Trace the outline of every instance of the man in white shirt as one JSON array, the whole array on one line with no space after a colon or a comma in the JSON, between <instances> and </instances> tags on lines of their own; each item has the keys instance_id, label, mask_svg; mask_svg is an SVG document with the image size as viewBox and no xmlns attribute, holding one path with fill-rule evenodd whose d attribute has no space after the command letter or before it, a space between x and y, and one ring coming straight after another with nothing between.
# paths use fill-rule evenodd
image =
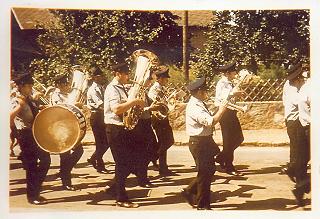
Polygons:
<instances>
[{"instance_id":1,"label":"man in white shirt","mask_svg":"<svg viewBox=\"0 0 320 219\"><path fill-rule=\"evenodd\" d=\"M77 188L72 185L71 177L72 179L71 172L72 170L79 160L84 152L81 143L79 143L79 145L64 153L60 153L60 173L59 173L62 183L62 187L64 190L75 191L76 189ZM51 104L53 105L66 103L68 95L68 93L70 89L70 84L68 80L68 76L65 74L58 76L54 79L56 87L55 91L52 94L50 100Z\"/></svg>"},{"instance_id":2,"label":"man in white shirt","mask_svg":"<svg viewBox=\"0 0 320 219\"><path fill-rule=\"evenodd\" d=\"M303 197L305 193L309 193L311 188L310 176L307 172L307 166L310 159L310 129L311 119L310 114L311 110L310 106L311 102L311 86L310 88L311 82L309 78L302 86L299 91L298 109L299 111L299 121L300 125L298 127L298 142L296 150L295 167L294 166L295 174L294 174L296 181L295 187L292 191L296 199L298 206L304 206L304 202Z\"/></svg>"},{"instance_id":3,"label":"man in white shirt","mask_svg":"<svg viewBox=\"0 0 320 219\"><path fill-rule=\"evenodd\" d=\"M217 161L222 169L225 169L226 173L230 175L238 175L240 174L235 168L233 164L234 158L234 152L236 148L240 146L244 139L240 122L237 116L237 111L235 110L227 109L220 120L220 124L222 133L223 141L223 149L221 153L217 157ZM223 73L221 79L217 82L216 89L216 106L220 106L221 102L225 100L243 95L243 92L240 90L235 90L232 81L237 76L236 66L236 62L232 62L223 66L219 67L219 71Z\"/></svg>"},{"instance_id":4,"label":"man in white shirt","mask_svg":"<svg viewBox=\"0 0 320 219\"><path fill-rule=\"evenodd\" d=\"M225 102L220 105L218 111L213 115L209 110L204 102L207 98L207 88L205 78L203 77L192 82L187 86L192 95L186 107L186 130L188 135L190 136L189 141L189 149L195 161L196 167L198 172L197 176L186 188L182 190L182 194L189 204L199 210L210 210L210 187L212 178L215 172L215 163L214 156L220 152L218 145L214 141L212 137L213 127L221 118L226 109Z\"/></svg>"},{"instance_id":5,"label":"man in white shirt","mask_svg":"<svg viewBox=\"0 0 320 219\"><path fill-rule=\"evenodd\" d=\"M302 75L302 65L298 64L294 66L291 66L288 70L288 76L283 88L283 100L285 121L290 142L290 155L289 162L287 166L280 171L287 174L292 181L295 182L295 177L294 179L295 172L294 167L296 162L297 152L297 148L299 144L299 140L298 136L297 131L301 125L299 121L299 111L298 107L299 95L299 90L304 82Z\"/></svg>"},{"instance_id":6,"label":"man in white shirt","mask_svg":"<svg viewBox=\"0 0 320 219\"><path fill-rule=\"evenodd\" d=\"M17 76L14 80L18 88L18 93L12 102L12 109L10 113L10 124L14 124L17 130L17 139L21 149L22 164L26 172L26 191L27 199L30 204L36 205L45 204L46 202L44 198L40 196L41 187L43 182L50 167L51 160L49 153L41 149L37 144L32 133L32 127L35 117L38 112L38 108L32 96L33 79L29 73Z\"/></svg>"},{"instance_id":7,"label":"man in white shirt","mask_svg":"<svg viewBox=\"0 0 320 219\"><path fill-rule=\"evenodd\" d=\"M91 111L90 122L95 141L96 146L96 150L92 155L87 161L92 164L95 169L100 173L108 173L105 167L104 161L103 160L103 156L109 147L107 143L107 139L105 129L104 119L103 104L103 100L104 89L102 85L103 79L103 73L99 67L91 67L90 72L92 79L92 83L87 92L87 105Z\"/></svg>"},{"instance_id":8,"label":"man in white shirt","mask_svg":"<svg viewBox=\"0 0 320 219\"><path fill-rule=\"evenodd\" d=\"M169 170L167 162L167 151L174 143L174 138L172 128L167 117L162 119L157 119L155 117L152 121L152 125L155 131L157 136L159 149L158 148L159 162L159 174L163 176L174 175L174 173ZM163 65L154 70L153 73L156 77L156 81L151 87L148 93L148 97L154 102L159 99L165 98L166 93L164 89L166 84L168 83L168 79L170 78L169 73L169 68Z\"/></svg>"},{"instance_id":9,"label":"man in white shirt","mask_svg":"<svg viewBox=\"0 0 320 219\"><path fill-rule=\"evenodd\" d=\"M110 147L115 163L115 184L114 184L116 195L116 203L118 207L135 208L139 207L139 205L130 201L125 188L125 183L126 179L133 170L134 165L132 156L135 156L135 151L131 146L130 135L130 131L125 128L123 120L123 113L124 113L134 106L144 107L144 101L137 98L128 101L128 94L124 86L124 85L128 83L129 75L129 69L127 63L120 63L120 64L113 66L112 69L114 76L113 80L110 82L105 91L104 98L104 121L108 144Z\"/></svg>"}]
</instances>

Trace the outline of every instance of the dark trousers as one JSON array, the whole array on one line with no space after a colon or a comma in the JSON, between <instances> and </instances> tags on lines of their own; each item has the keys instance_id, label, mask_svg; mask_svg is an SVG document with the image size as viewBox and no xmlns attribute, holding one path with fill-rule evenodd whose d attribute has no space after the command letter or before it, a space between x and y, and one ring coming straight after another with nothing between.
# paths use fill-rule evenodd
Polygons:
<instances>
[{"instance_id":1,"label":"dark trousers","mask_svg":"<svg viewBox=\"0 0 320 219\"><path fill-rule=\"evenodd\" d=\"M198 173L196 178L190 183L186 189L186 191L194 196L196 201L197 207L203 208L210 207L210 193L211 193L210 189L211 181L216 169L215 166L214 156L219 153L219 149L217 145L212 138L212 136L208 136L202 137L198 136L194 136L189 138L189 149L192 155L195 162Z\"/></svg>"},{"instance_id":2,"label":"dark trousers","mask_svg":"<svg viewBox=\"0 0 320 219\"><path fill-rule=\"evenodd\" d=\"M298 135L298 142L297 146L295 150L295 156L294 158L295 162L293 167L294 173L295 178L296 176L296 186L295 184L296 189L299 189L304 192L308 192L309 189L310 191L310 177L307 173L307 165L310 159L310 127L303 127L299 121L297 133Z\"/></svg>"},{"instance_id":3,"label":"dark trousers","mask_svg":"<svg viewBox=\"0 0 320 219\"><path fill-rule=\"evenodd\" d=\"M41 187L42 184L50 167L51 161L49 153L44 151L38 147L33 137L32 130L30 129L18 130L18 139L21 149L22 162L25 170L26 170L26 184L27 200L31 201L39 198Z\"/></svg>"},{"instance_id":4,"label":"dark trousers","mask_svg":"<svg viewBox=\"0 0 320 219\"><path fill-rule=\"evenodd\" d=\"M170 125L168 118L161 120L154 120L152 121L152 125L156 133L158 139L158 143L159 167L159 172L168 170L167 157L167 151L174 143L174 138L172 128Z\"/></svg>"},{"instance_id":5,"label":"dark trousers","mask_svg":"<svg viewBox=\"0 0 320 219\"><path fill-rule=\"evenodd\" d=\"M295 120L286 120L287 133L289 138L290 144L290 155L288 167L288 172L294 174L295 170L297 154L297 150L298 150L302 135L300 129L301 129L301 125L298 118Z\"/></svg>"},{"instance_id":6,"label":"dark trousers","mask_svg":"<svg viewBox=\"0 0 320 219\"><path fill-rule=\"evenodd\" d=\"M217 159L222 160L225 164L226 169L230 169L231 170L233 169L234 151L243 141L244 139L240 123L238 118L236 114L238 112L236 111L227 109L223 115L220 120L220 124L222 133L223 143L223 149L221 153L219 155Z\"/></svg>"},{"instance_id":7,"label":"dark trousers","mask_svg":"<svg viewBox=\"0 0 320 219\"><path fill-rule=\"evenodd\" d=\"M132 171L133 164L131 155L132 156L134 152L133 148L129 146L131 145L130 138L130 134L128 130L125 130L124 126L113 125L111 124L106 124L106 129L105 127L108 143L115 162L115 179L116 197L116 201L128 201L128 197L125 188L125 183L126 179Z\"/></svg>"},{"instance_id":8,"label":"dark trousers","mask_svg":"<svg viewBox=\"0 0 320 219\"><path fill-rule=\"evenodd\" d=\"M95 140L96 145L96 149L94 153L92 155L90 159L91 159L96 162L97 166L97 170L104 170L105 168L103 158L103 156L108 149L109 147L107 142L107 138L105 130L104 117L103 111L98 111L96 112L92 112L91 115L90 122Z\"/></svg>"},{"instance_id":9,"label":"dark trousers","mask_svg":"<svg viewBox=\"0 0 320 219\"><path fill-rule=\"evenodd\" d=\"M83 153L84 153L82 145L79 145L77 146L71 150L64 153L60 154L60 175L62 182L62 183L64 186L68 186L72 185L71 180L71 172L74 167L80 159Z\"/></svg>"},{"instance_id":10,"label":"dark trousers","mask_svg":"<svg viewBox=\"0 0 320 219\"><path fill-rule=\"evenodd\" d=\"M130 132L130 136L134 153L132 156L134 165L133 168L133 172L138 178L139 183L142 184L146 183L149 181L147 175L147 170L149 162L152 160L152 152L156 142L155 136L152 129L151 124L151 119L140 119L134 129Z\"/></svg>"}]
</instances>

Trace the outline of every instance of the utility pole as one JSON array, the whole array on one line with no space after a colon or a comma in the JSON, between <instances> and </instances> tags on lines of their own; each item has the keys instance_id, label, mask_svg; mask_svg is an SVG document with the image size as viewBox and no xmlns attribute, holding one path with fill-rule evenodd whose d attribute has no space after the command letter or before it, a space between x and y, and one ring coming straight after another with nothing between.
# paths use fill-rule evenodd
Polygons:
<instances>
[{"instance_id":1,"label":"utility pole","mask_svg":"<svg viewBox=\"0 0 320 219\"><path fill-rule=\"evenodd\" d=\"M188 84L189 81L189 61L188 44L188 11L184 11L183 20L183 73L184 71L185 80Z\"/></svg>"}]
</instances>

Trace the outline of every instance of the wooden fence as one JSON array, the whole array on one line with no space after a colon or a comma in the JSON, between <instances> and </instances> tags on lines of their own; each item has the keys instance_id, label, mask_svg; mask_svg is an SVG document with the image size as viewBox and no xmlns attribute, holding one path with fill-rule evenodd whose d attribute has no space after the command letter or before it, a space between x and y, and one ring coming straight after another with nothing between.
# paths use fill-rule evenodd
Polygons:
<instances>
[{"instance_id":1,"label":"wooden fence","mask_svg":"<svg viewBox=\"0 0 320 219\"><path fill-rule=\"evenodd\" d=\"M282 101L282 93L284 84L286 80L284 79L272 79L264 80L260 79L258 80L254 80L250 81L246 84L241 86L241 88L245 93L244 97L243 98L238 100L238 101L245 102L254 102L277 101ZM187 94L183 99L184 102L188 100L190 95L186 88L186 84L181 83L179 84L174 84L176 85L170 84L168 86L168 90L170 94L173 90L177 89L181 89L184 90ZM215 95L215 90L216 82L214 82L209 85L210 89L209 90L209 96L214 97Z\"/></svg>"}]
</instances>

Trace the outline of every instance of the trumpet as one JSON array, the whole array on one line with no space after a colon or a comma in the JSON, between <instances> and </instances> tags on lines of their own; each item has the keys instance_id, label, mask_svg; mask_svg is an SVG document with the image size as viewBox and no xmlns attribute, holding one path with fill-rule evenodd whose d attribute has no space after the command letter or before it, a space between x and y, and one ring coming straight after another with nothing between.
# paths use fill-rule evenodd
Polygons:
<instances>
[{"instance_id":1,"label":"trumpet","mask_svg":"<svg viewBox=\"0 0 320 219\"><path fill-rule=\"evenodd\" d=\"M41 104L45 105L49 105L50 103L49 98L50 94L54 91L55 88L51 86L50 86L46 88L41 82L34 78L33 77L34 82L35 82L33 87L32 90L33 95L32 95L34 99L38 99L39 100Z\"/></svg>"},{"instance_id":2,"label":"trumpet","mask_svg":"<svg viewBox=\"0 0 320 219\"><path fill-rule=\"evenodd\" d=\"M245 113L248 111L248 105L240 106L230 102L229 100L226 105L227 108L231 110L235 110L240 112ZM222 104L223 101L218 99L215 97L211 98L210 99L210 100L216 103Z\"/></svg>"}]
</instances>

